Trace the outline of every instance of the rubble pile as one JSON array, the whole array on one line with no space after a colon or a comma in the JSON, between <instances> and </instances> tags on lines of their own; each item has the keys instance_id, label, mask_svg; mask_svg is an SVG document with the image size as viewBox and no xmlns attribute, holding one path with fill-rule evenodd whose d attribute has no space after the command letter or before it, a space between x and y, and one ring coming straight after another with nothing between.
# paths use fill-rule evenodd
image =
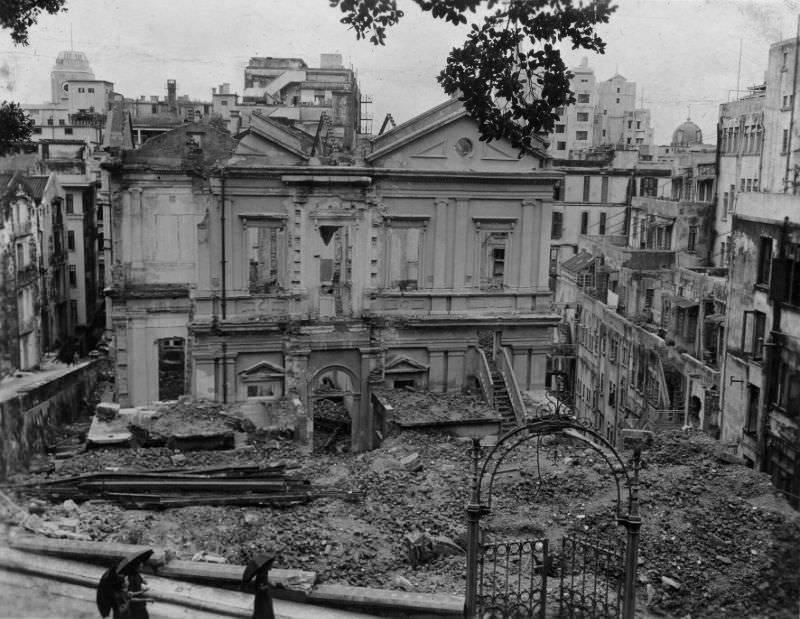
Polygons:
<instances>
[{"instance_id":1,"label":"rubble pile","mask_svg":"<svg viewBox=\"0 0 800 619\"><path fill-rule=\"evenodd\" d=\"M377 391L378 395L391 405L394 410L391 420L401 422L428 422L494 418L498 416L497 412L480 396L460 393L433 393L426 391L418 391L409 387L396 390L385 389Z\"/></svg>"},{"instance_id":2,"label":"rubble pile","mask_svg":"<svg viewBox=\"0 0 800 619\"><path fill-rule=\"evenodd\" d=\"M182 467L258 465L279 461L297 463L296 474L316 486L363 493L363 500L352 502L339 497L322 498L308 504L283 507L197 505L158 512L124 509L114 504L99 501L38 503L39 529L56 536L167 547L183 560L204 552L219 555L231 563L244 564L254 552L269 550L277 554L276 567L314 570L320 582L439 593L463 593L465 573L465 512L470 482L470 441L435 432L405 431L388 437L381 448L361 455L331 452L309 455L291 441L274 441L233 451L181 451ZM638 606L643 616L689 617L795 617L800 569L800 519L773 490L767 477L742 466L703 435L678 432L658 436L653 447L644 454L647 465L641 472L641 512L643 520L638 577ZM617 536L622 532L615 522L616 488L603 460L586 446L558 440L530 443L502 466L496 479L492 513L482 521L489 538L506 539L543 536L555 541L570 531ZM100 472L109 466L153 469L173 467L174 451L162 447L149 449L96 449L64 460L58 475ZM33 499L17 491L17 501L23 506Z\"/></svg>"}]
</instances>

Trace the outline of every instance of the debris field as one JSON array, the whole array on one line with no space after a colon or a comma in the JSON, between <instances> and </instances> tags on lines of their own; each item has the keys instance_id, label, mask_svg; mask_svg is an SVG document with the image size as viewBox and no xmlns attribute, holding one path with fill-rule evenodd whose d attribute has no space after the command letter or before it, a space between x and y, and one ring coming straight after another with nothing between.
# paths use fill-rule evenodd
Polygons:
<instances>
[{"instance_id":1,"label":"debris field","mask_svg":"<svg viewBox=\"0 0 800 619\"><path fill-rule=\"evenodd\" d=\"M6 490L32 514L26 528L52 537L141 544L169 549L178 559L201 559L243 564L256 552L267 550L277 553L276 567L315 571L319 582L436 593L464 593L466 510L470 481L470 441L439 431L393 431L375 451L359 454L333 452L311 453L304 447L243 425L249 439L232 450L179 450L164 445L148 447L105 447L73 452L12 479ZM800 517L773 489L767 477L744 467L703 434L678 431L659 435L644 456L640 496L643 522L637 585L638 611L642 617L796 617L800 586ZM582 445L556 440L529 444L516 452L497 481L492 512L481 521L487 539L560 538L569 531L612 536L620 534L615 520L616 488L600 457ZM409 403L417 411L426 404L421 396ZM393 402L401 415L403 394ZM266 482L279 483L268 492L262 492ZM247 487L247 482L262 483L259 491ZM178 493L177 484L196 486Z\"/></svg>"}]
</instances>

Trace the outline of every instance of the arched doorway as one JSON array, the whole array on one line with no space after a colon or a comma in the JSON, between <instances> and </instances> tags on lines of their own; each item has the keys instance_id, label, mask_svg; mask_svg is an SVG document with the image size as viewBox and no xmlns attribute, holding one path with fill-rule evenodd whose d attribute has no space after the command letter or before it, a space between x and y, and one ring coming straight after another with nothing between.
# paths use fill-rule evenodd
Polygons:
<instances>
[{"instance_id":1,"label":"arched doorway","mask_svg":"<svg viewBox=\"0 0 800 619\"><path fill-rule=\"evenodd\" d=\"M332 365L321 369L310 380L310 412L313 424L311 442L314 451L350 451L352 445L353 419L356 418L361 396L358 390L358 381L354 373L344 366Z\"/></svg>"},{"instance_id":2,"label":"arched doorway","mask_svg":"<svg viewBox=\"0 0 800 619\"><path fill-rule=\"evenodd\" d=\"M638 504L638 475L641 445L651 433L639 430L629 431L634 443L631 474L616 449L599 433L572 417L555 414L534 420L503 435L483 458L479 438L473 439L473 478L471 498L468 508L467 585L465 600L465 616L469 618L542 617L556 616L579 617L617 617L633 619L635 606L635 579L641 521ZM607 466L613 483L609 484L608 493L614 501L616 524L625 530L624 540L617 532L601 537L565 533L560 546L543 536L531 538L493 539L489 531L482 528L481 519L491 515L497 505L493 504L497 481L509 469L508 464L526 444L532 444L537 464L544 439L554 439L581 444Z\"/></svg>"}]
</instances>

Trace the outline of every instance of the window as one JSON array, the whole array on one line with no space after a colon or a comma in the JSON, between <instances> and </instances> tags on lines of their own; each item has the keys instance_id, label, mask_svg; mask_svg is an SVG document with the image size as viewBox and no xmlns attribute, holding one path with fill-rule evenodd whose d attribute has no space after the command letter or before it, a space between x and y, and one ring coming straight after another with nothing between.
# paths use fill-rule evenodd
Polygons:
<instances>
[{"instance_id":1,"label":"window","mask_svg":"<svg viewBox=\"0 0 800 619\"><path fill-rule=\"evenodd\" d=\"M228 106L228 100L220 100L220 104L223 106Z\"/></svg>"},{"instance_id":2,"label":"window","mask_svg":"<svg viewBox=\"0 0 800 619\"><path fill-rule=\"evenodd\" d=\"M481 290L501 290L505 284L505 265L506 257L509 251L513 223L489 220L476 220L475 224L478 232L477 238L479 242L478 253L480 260L479 280L478 285Z\"/></svg>"},{"instance_id":3,"label":"window","mask_svg":"<svg viewBox=\"0 0 800 619\"><path fill-rule=\"evenodd\" d=\"M689 226L688 238L687 243L687 250L690 252L696 252L697 232L697 226Z\"/></svg>"},{"instance_id":4,"label":"window","mask_svg":"<svg viewBox=\"0 0 800 619\"><path fill-rule=\"evenodd\" d=\"M588 140L588 132L586 131L576 131L576 140L579 141L584 141Z\"/></svg>"},{"instance_id":5,"label":"window","mask_svg":"<svg viewBox=\"0 0 800 619\"><path fill-rule=\"evenodd\" d=\"M95 91L93 87L88 87L87 90L88 93L94 93Z\"/></svg>"},{"instance_id":6,"label":"window","mask_svg":"<svg viewBox=\"0 0 800 619\"><path fill-rule=\"evenodd\" d=\"M608 200L609 178L606 176L602 176L601 193L601 202L607 204ZM602 214L601 217L602 219Z\"/></svg>"},{"instance_id":7,"label":"window","mask_svg":"<svg viewBox=\"0 0 800 619\"><path fill-rule=\"evenodd\" d=\"M68 193L65 197L66 205L66 214L74 214L74 198L73 194Z\"/></svg>"},{"instance_id":8,"label":"window","mask_svg":"<svg viewBox=\"0 0 800 619\"><path fill-rule=\"evenodd\" d=\"M556 143L556 150L557 150L561 151L566 150L566 142L561 141Z\"/></svg>"},{"instance_id":9,"label":"window","mask_svg":"<svg viewBox=\"0 0 800 619\"><path fill-rule=\"evenodd\" d=\"M752 179L748 179L747 178L746 183L745 191L749 191L748 192L752 191Z\"/></svg>"},{"instance_id":10,"label":"window","mask_svg":"<svg viewBox=\"0 0 800 619\"><path fill-rule=\"evenodd\" d=\"M722 218L723 220L727 219L728 208L729 196L729 192L724 192L723 196L722 205Z\"/></svg>"},{"instance_id":11,"label":"window","mask_svg":"<svg viewBox=\"0 0 800 619\"><path fill-rule=\"evenodd\" d=\"M104 207L100 206L96 209L96 217L98 222L103 220L103 208Z\"/></svg>"},{"instance_id":12,"label":"window","mask_svg":"<svg viewBox=\"0 0 800 619\"><path fill-rule=\"evenodd\" d=\"M100 233L97 233L97 251L102 253L104 250L104 235L102 232L98 232Z\"/></svg>"},{"instance_id":13,"label":"window","mask_svg":"<svg viewBox=\"0 0 800 619\"><path fill-rule=\"evenodd\" d=\"M75 251L75 235L74 231L70 230L67 233L67 246L69 251Z\"/></svg>"},{"instance_id":14,"label":"window","mask_svg":"<svg viewBox=\"0 0 800 619\"><path fill-rule=\"evenodd\" d=\"M37 126L38 127L34 127L32 133L37 135L42 133L42 128Z\"/></svg>"},{"instance_id":15,"label":"window","mask_svg":"<svg viewBox=\"0 0 800 619\"><path fill-rule=\"evenodd\" d=\"M555 126L555 133L560 134L566 133L565 132L565 125L561 124Z\"/></svg>"},{"instance_id":16,"label":"window","mask_svg":"<svg viewBox=\"0 0 800 619\"><path fill-rule=\"evenodd\" d=\"M551 247L549 257L549 275L553 276L557 275L558 263L559 251L559 247Z\"/></svg>"},{"instance_id":17,"label":"window","mask_svg":"<svg viewBox=\"0 0 800 619\"><path fill-rule=\"evenodd\" d=\"M606 235L606 221L607 215L604 211L599 214L599 235Z\"/></svg>"},{"instance_id":18,"label":"window","mask_svg":"<svg viewBox=\"0 0 800 619\"><path fill-rule=\"evenodd\" d=\"M78 91L79 93L83 93L85 92L85 88L83 87L78 87Z\"/></svg>"},{"instance_id":19,"label":"window","mask_svg":"<svg viewBox=\"0 0 800 619\"><path fill-rule=\"evenodd\" d=\"M616 103L618 104L620 103L620 99L618 98L616 98Z\"/></svg>"},{"instance_id":20,"label":"window","mask_svg":"<svg viewBox=\"0 0 800 619\"><path fill-rule=\"evenodd\" d=\"M578 112L577 115L577 121L580 122L588 122L589 120L589 116L588 112Z\"/></svg>"},{"instance_id":21,"label":"window","mask_svg":"<svg viewBox=\"0 0 800 619\"><path fill-rule=\"evenodd\" d=\"M740 178L740 191L744 192L745 191L746 183L746 179L742 178L741 180Z\"/></svg>"},{"instance_id":22,"label":"window","mask_svg":"<svg viewBox=\"0 0 800 619\"><path fill-rule=\"evenodd\" d=\"M745 311L743 315L742 348L743 353L750 356L755 360L759 360L762 358L765 333L766 319L766 314L758 311Z\"/></svg>"},{"instance_id":23,"label":"window","mask_svg":"<svg viewBox=\"0 0 800 619\"><path fill-rule=\"evenodd\" d=\"M590 176L583 176L583 201L588 202L590 198L590 184L591 180Z\"/></svg>"},{"instance_id":24,"label":"window","mask_svg":"<svg viewBox=\"0 0 800 619\"><path fill-rule=\"evenodd\" d=\"M747 389L747 402L746 421L744 429L744 432L750 434L757 434L758 412L760 393L760 388L752 384L748 384Z\"/></svg>"},{"instance_id":25,"label":"window","mask_svg":"<svg viewBox=\"0 0 800 619\"><path fill-rule=\"evenodd\" d=\"M70 287L77 287L77 274L75 265L69 265L69 283Z\"/></svg>"},{"instance_id":26,"label":"window","mask_svg":"<svg viewBox=\"0 0 800 619\"><path fill-rule=\"evenodd\" d=\"M386 283L390 288L404 290L415 290L421 286L421 277L420 273L425 223L413 220L391 220L387 228L386 235L388 243L387 252L387 274Z\"/></svg>"},{"instance_id":27,"label":"window","mask_svg":"<svg viewBox=\"0 0 800 619\"><path fill-rule=\"evenodd\" d=\"M73 133L73 128L69 127L65 127L64 132L65 135L72 135Z\"/></svg>"},{"instance_id":28,"label":"window","mask_svg":"<svg viewBox=\"0 0 800 619\"><path fill-rule=\"evenodd\" d=\"M52 126L54 123L54 119L52 117L47 119L47 125Z\"/></svg>"},{"instance_id":29,"label":"window","mask_svg":"<svg viewBox=\"0 0 800 619\"><path fill-rule=\"evenodd\" d=\"M786 153L788 149L789 139L789 132L788 128L783 130L782 139L782 153Z\"/></svg>"},{"instance_id":30,"label":"window","mask_svg":"<svg viewBox=\"0 0 800 619\"><path fill-rule=\"evenodd\" d=\"M153 114L157 114L158 112L158 106L157 104L153 104L152 106L151 104L151 113Z\"/></svg>"},{"instance_id":31,"label":"window","mask_svg":"<svg viewBox=\"0 0 800 619\"><path fill-rule=\"evenodd\" d=\"M284 285L285 251L285 230L283 225L271 220L254 219L244 221L245 242L245 256L247 261L248 285L250 293L275 293Z\"/></svg>"},{"instance_id":32,"label":"window","mask_svg":"<svg viewBox=\"0 0 800 619\"><path fill-rule=\"evenodd\" d=\"M604 129L602 131L602 137L606 137L607 131L608 130Z\"/></svg>"},{"instance_id":33,"label":"window","mask_svg":"<svg viewBox=\"0 0 800 619\"><path fill-rule=\"evenodd\" d=\"M796 416L800 410L800 374L790 366L784 362L780 360L778 371L778 387L777 391L776 404L790 414Z\"/></svg>"},{"instance_id":34,"label":"window","mask_svg":"<svg viewBox=\"0 0 800 619\"><path fill-rule=\"evenodd\" d=\"M72 299L70 302L70 311L71 321L73 325L78 325L78 304L77 300Z\"/></svg>"},{"instance_id":35,"label":"window","mask_svg":"<svg viewBox=\"0 0 800 619\"><path fill-rule=\"evenodd\" d=\"M730 187L728 207L728 212L732 214L734 210L735 196L736 189L735 185L731 184Z\"/></svg>"},{"instance_id":36,"label":"window","mask_svg":"<svg viewBox=\"0 0 800 619\"><path fill-rule=\"evenodd\" d=\"M628 129L631 129L632 127L632 122L630 119L628 122L627 120L627 125Z\"/></svg>"},{"instance_id":37,"label":"window","mask_svg":"<svg viewBox=\"0 0 800 619\"><path fill-rule=\"evenodd\" d=\"M636 122L637 127L636 125L637 130L640 129L641 129L641 121L636 121Z\"/></svg>"},{"instance_id":38,"label":"window","mask_svg":"<svg viewBox=\"0 0 800 619\"><path fill-rule=\"evenodd\" d=\"M580 234L584 235L588 233L589 215L588 211L584 211L581 213Z\"/></svg>"},{"instance_id":39,"label":"window","mask_svg":"<svg viewBox=\"0 0 800 619\"><path fill-rule=\"evenodd\" d=\"M554 211L552 214L551 239L560 239L562 235L563 225L563 213Z\"/></svg>"},{"instance_id":40,"label":"window","mask_svg":"<svg viewBox=\"0 0 800 619\"><path fill-rule=\"evenodd\" d=\"M580 103L590 103L590 95L587 93L579 93L577 97L577 102Z\"/></svg>"},{"instance_id":41,"label":"window","mask_svg":"<svg viewBox=\"0 0 800 619\"><path fill-rule=\"evenodd\" d=\"M646 196L655 197L657 193L657 179L654 177L643 177L641 180L641 195Z\"/></svg>"},{"instance_id":42,"label":"window","mask_svg":"<svg viewBox=\"0 0 800 619\"><path fill-rule=\"evenodd\" d=\"M769 282L772 263L772 249L773 239L769 237L761 237L759 252L758 269L756 284L760 284L767 285Z\"/></svg>"},{"instance_id":43,"label":"window","mask_svg":"<svg viewBox=\"0 0 800 619\"><path fill-rule=\"evenodd\" d=\"M770 278L770 298L775 301L788 303L795 306L800 306L800 244L792 243L785 243L785 258L772 258L772 270Z\"/></svg>"},{"instance_id":44,"label":"window","mask_svg":"<svg viewBox=\"0 0 800 619\"><path fill-rule=\"evenodd\" d=\"M59 119L58 121L58 125L60 126L64 126L65 124L65 119Z\"/></svg>"}]
</instances>

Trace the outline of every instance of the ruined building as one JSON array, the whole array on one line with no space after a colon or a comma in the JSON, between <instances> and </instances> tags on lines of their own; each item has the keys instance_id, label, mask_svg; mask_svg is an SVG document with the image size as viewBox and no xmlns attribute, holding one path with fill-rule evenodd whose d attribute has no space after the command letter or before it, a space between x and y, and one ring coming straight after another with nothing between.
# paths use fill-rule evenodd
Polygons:
<instances>
[{"instance_id":1,"label":"ruined building","mask_svg":"<svg viewBox=\"0 0 800 619\"><path fill-rule=\"evenodd\" d=\"M370 384L413 385L438 391L464 390L487 372L484 350L512 369L521 390L544 388L547 355L558 316L551 311L547 256L554 184L563 176L549 168L543 144L521 157L508 143L479 141L477 128L458 101L451 100L372 139L359 138L351 125L339 141L335 125L313 133L253 111L250 125L234 137L204 123L189 124L147 141L139 150L124 151L107 167L112 195L112 306L118 397L123 404L142 404L183 394L222 401L273 400L290 394L302 403L301 419L313 419L316 401L333 393L350 412L354 448L366 449L376 442Z\"/></svg>"},{"instance_id":2,"label":"ruined building","mask_svg":"<svg viewBox=\"0 0 800 619\"><path fill-rule=\"evenodd\" d=\"M628 183L627 199L615 227L584 227L578 238L578 253L559 264L555 301L563 314L553 355L555 373L568 393L574 394L575 413L592 421L613 441L619 441L619 430L626 427L661 428L689 423L712 430L718 426L719 373L722 337L717 327L725 306L725 273L711 262L709 242L713 225L714 155L682 143L684 130L679 128L674 136L671 156L636 164L623 177Z\"/></svg>"},{"instance_id":3,"label":"ruined building","mask_svg":"<svg viewBox=\"0 0 800 619\"><path fill-rule=\"evenodd\" d=\"M729 300L726 317L727 341L722 400L722 437L753 467L770 473L774 485L796 506L800 505L800 433L797 426L800 413L800 224L800 166L797 159L800 142L797 111L798 77L798 50L795 38L774 44L770 47L765 85L745 99L720 107L720 129L724 137L725 152L738 153L736 168L727 170L731 185L719 206L729 219L730 233L727 253L731 271Z\"/></svg>"}]
</instances>

